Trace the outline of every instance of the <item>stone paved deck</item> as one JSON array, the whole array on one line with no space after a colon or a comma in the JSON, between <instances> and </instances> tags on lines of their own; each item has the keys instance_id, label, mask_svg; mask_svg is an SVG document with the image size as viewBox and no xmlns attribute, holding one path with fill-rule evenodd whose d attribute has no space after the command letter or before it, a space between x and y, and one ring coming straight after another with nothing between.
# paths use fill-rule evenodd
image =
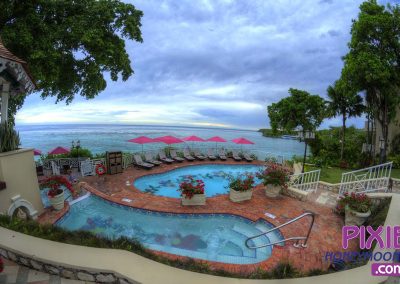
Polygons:
<instances>
[{"instance_id":1,"label":"stone paved deck","mask_svg":"<svg viewBox=\"0 0 400 284\"><path fill-rule=\"evenodd\" d=\"M315 193L310 201L302 202L289 197L283 196L277 199L271 199L266 197L261 185L255 188L252 200L239 203L230 202L228 195L224 195L208 198L205 206L183 207L178 199L158 196L142 192L132 185L135 179L144 175L163 172L184 166L209 163L218 164L238 164L234 161L218 162L184 162L180 164L162 165L151 170L147 170L135 168L128 168L121 174L106 177L104 181L96 177L86 177L81 180L85 182L85 189L103 198L123 205L157 211L180 213L223 213L239 215L255 221L261 218L277 226L305 212L311 211L316 214L315 224L307 248L303 249L294 248L291 243L286 244L283 248L275 247L270 258L255 265L240 265L212 262L208 262L214 269L223 269L235 272L249 272L258 267L270 269L280 261L289 261L304 272L314 268L326 269L330 264L324 261L325 252L334 251L343 251L341 244L341 229L343 225L343 219L332 212L331 195L323 191ZM309 222L307 218L296 223L280 229L285 237L302 236L306 234ZM157 253L171 258L180 258L179 256L159 252ZM265 213L276 215L275 219L268 218ZM132 199L132 202L123 202L124 198ZM355 244L349 248L350 251L355 249Z\"/></svg>"}]
</instances>

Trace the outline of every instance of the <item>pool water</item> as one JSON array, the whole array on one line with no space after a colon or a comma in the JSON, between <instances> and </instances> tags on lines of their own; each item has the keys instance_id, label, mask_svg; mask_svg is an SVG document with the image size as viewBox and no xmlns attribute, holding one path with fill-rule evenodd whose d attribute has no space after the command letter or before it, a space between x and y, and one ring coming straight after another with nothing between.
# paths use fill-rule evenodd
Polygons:
<instances>
[{"instance_id":1,"label":"pool water","mask_svg":"<svg viewBox=\"0 0 400 284\"><path fill-rule=\"evenodd\" d=\"M264 168L264 166L254 165L204 165L188 166L173 170L164 173L147 175L136 179L133 184L136 188L144 192L167 197L178 198L180 197L180 193L178 190L180 183L185 180L188 176L192 176L196 179L202 179L205 185L205 193L207 197L211 197L221 194L226 194L230 191L228 187L229 181L229 177L234 177L243 176L247 174L255 175L258 171ZM255 185L259 184L260 180L255 177Z\"/></svg>"},{"instance_id":2,"label":"pool water","mask_svg":"<svg viewBox=\"0 0 400 284\"><path fill-rule=\"evenodd\" d=\"M120 205L92 195L87 198L72 205L68 213L58 221L56 225L69 230L86 230L110 238L117 238L123 236L135 238L148 248L173 254L206 260L228 263L241 264L251 264L260 262L269 258L272 251L272 246L259 249L247 249L244 241L249 237L253 236L272 228L273 225L263 220L254 222L238 216L225 214L182 214L162 213ZM261 245L283 239L280 231L277 230L250 242L251 245Z\"/></svg>"}]
</instances>

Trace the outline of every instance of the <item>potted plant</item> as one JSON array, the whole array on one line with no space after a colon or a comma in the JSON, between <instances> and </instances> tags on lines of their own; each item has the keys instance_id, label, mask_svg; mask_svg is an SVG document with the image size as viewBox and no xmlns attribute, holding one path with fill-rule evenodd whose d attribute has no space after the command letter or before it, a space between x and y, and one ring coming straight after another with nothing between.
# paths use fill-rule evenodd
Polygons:
<instances>
[{"instance_id":1,"label":"potted plant","mask_svg":"<svg viewBox=\"0 0 400 284\"><path fill-rule=\"evenodd\" d=\"M252 196L252 189L254 185L254 177L250 175L246 175L244 179L243 178L239 176L235 178L231 178L230 181L229 185L230 191L229 196L231 201L236 202L242 202L240 201L250 200Z\"/></svg>"},{"instance_id":2,"label":"potted plant","mask_svg":"<svg viewBox=\"0 0 400 284\"><path fill-rule=\"evenodd\" d=\"M74 194L74 189L73 191L72 185L65 177L61 176L52 176L42 181L40 185L41 189L45 189L45 188L49 189L47 193L50 203L56 211L57 210L62 210L64 207L64 202L65 198L64 193L64 189L70 190L71 194Z\"/></svg>"},{"instance_id":3,"label":"potted plant","mask_svg":"<svg viewBox=\"0 0 400 284\"><path fill-rule=\"evenodd\" d=\"M265 193L267 197L275 198L279 196L282 189L287 188L288 177L290 173L288 169L276 163L267 163L266 168L257 173L257 177L262 180L265 187Z\"/></svg>"},{"instance_id":4,"label":"potted plant","mask_svg":"<svg viewBox=\"0 0 400 284\"><path fill-rule=\"evenodd\" d=\"M345 225L347 226L352 225L361 226L371 214L370 210L372 205L371 199L365 194L357 194L353 192L350 194L346 193L340 198L338 202L337 207L338 212L345 215Z\"/></svg>"},{"instance_id":5,"label":"potted plant","mask_svg":"<svg viewBox=\"0 0 400 284\"><path fill-rule=\"evenodd\" d=\"M181 197L182 205L205 205L206 199L204 192L204 183L203 181L198 179L196 180L191 176L189 176L181 183L178 190L181 192Z\"/></svg>"}]
</instances>

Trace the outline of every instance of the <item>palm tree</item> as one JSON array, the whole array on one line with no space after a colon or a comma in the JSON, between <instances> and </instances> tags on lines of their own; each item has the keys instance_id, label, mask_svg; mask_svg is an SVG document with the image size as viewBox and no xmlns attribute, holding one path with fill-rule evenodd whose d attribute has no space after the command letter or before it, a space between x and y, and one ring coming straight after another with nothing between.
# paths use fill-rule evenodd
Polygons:
<instances>
[{"instance_id":1,"label":"palm tree","mask_svg":"<svg viewBox=\"0 0 400 284\"><path fill-rule=\"evenodd\" d=\"M330 100L328 103L329 116L332 117L342 116L342 131L341 148L341 152L340 159L343 159L345 140L346 120L351 117L355 117L359 116L363 113L365 108L362 97L355 91L346 84L343 80L340 79L335 82L333 86L328 86L327 93Z\"/></svg>"}]
</instances>

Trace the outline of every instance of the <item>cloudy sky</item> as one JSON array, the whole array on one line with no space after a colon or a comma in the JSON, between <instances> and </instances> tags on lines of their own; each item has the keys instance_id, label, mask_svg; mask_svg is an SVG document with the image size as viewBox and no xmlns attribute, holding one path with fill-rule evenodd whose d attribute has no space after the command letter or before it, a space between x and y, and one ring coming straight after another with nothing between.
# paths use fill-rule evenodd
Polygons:
<instances>
[{"instance_id":1,"label":"cloudy sky","mask_svg":"<svg viewBox=\"0 0 400 284\"><path fill-rule=\"evenodd\" d=\"M79 98L67 106L63 103L55 105L53 97L42 101L38 94L30 95L17 115L17 123L95 123L160 124L203 126L217 126L250 129L256 129L270 126L266 110L268 105L286 96L290 87L306 90L313 94L326 95L326 88L338 78L343 64L341 58L347 51L351 21L358 15L359 0L298 0L292 1L234 0L132 0L133 4L145 13L142 22L143 43L126 42L135 73L128 81L108 82L107 89L94 99L89 101ZM324 121L323 127L341 124L338 119ZM352 119L350 123L362 126L364 119Z\"/></svg>"}]
</instances>

